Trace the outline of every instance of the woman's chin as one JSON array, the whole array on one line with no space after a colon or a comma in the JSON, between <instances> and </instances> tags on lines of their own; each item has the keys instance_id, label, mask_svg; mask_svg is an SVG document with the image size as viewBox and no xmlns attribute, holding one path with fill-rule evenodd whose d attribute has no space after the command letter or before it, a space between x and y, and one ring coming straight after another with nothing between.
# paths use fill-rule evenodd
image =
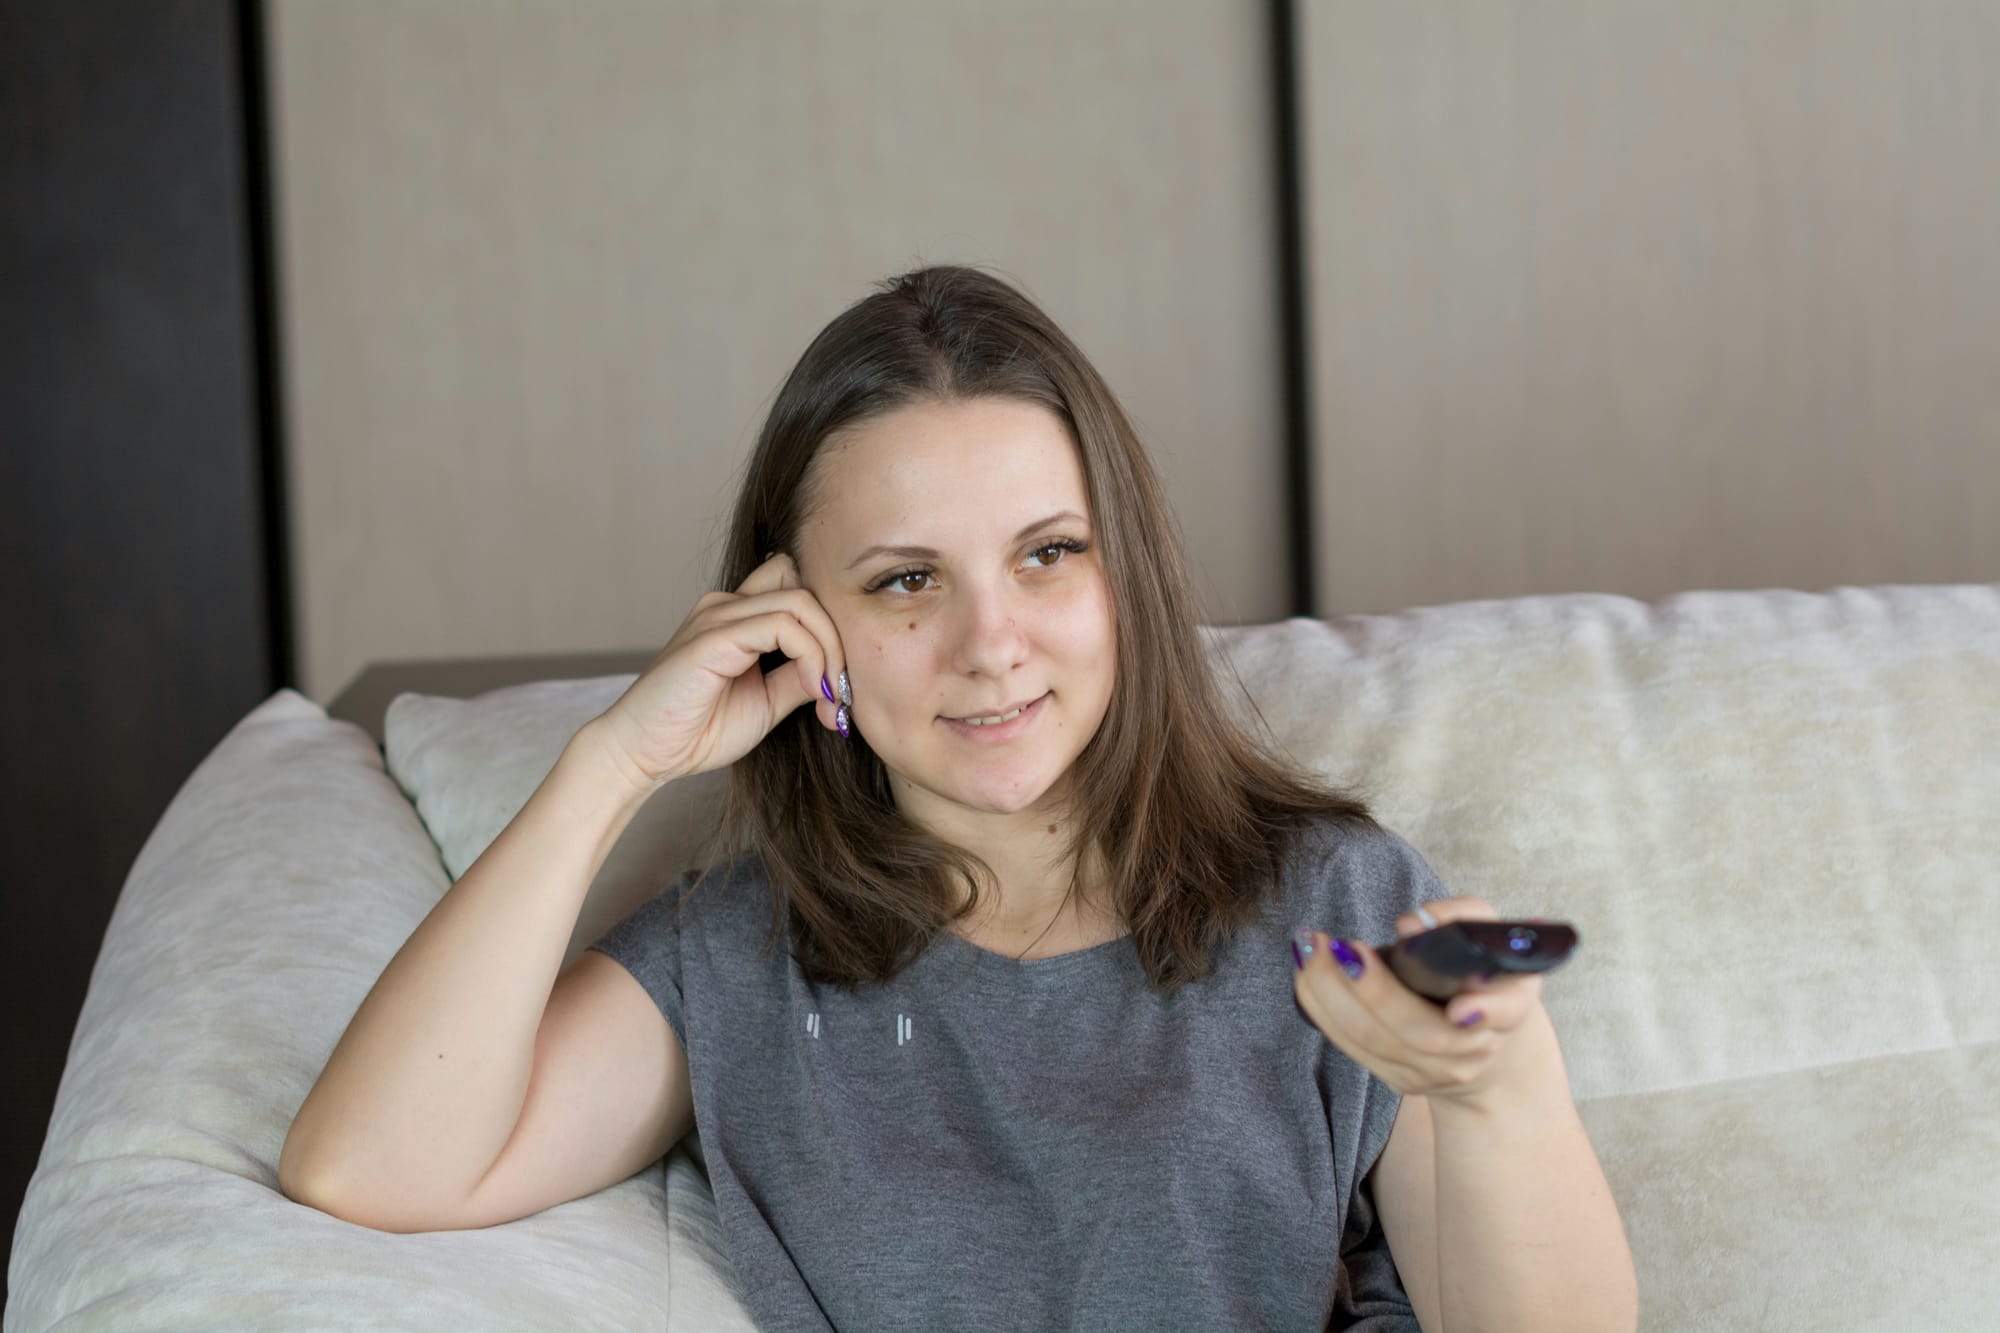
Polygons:
<instances>
[{"instance_id":1,"label":"woman's chin","mask_svg":"<svg viewBox=\"0 0 2000 1333\"><path fill-rule=\"evenodd\" d=\"M948 760L923 769L899 770L890 762L891 772L901 772L898 781L926 795L930 800L943 801L972 813L1011 816L1052 808L1060 799L1064 774L1025 763L1002 764L989 762L968 773L965 762Z\"/></svg>"},{"instance_id":2,"label":"woman's chin","mask_svg":"<svg viewBox=\"0 0 2000 1333\"><path fill-rule=\"evenodd\" d=\"M955 798L968 808L991 814L1013 815L1031 811L1044 801L1054 783L1044 775L1037 775L1033 778L1014 782L989 783L962 789Z\"/></svg>"}]
</instances>

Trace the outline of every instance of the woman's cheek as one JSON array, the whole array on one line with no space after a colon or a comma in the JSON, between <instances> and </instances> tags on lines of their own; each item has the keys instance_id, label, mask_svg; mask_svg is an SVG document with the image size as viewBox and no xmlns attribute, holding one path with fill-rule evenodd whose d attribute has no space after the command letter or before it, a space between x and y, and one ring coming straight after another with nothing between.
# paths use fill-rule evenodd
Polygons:
<instances>
[{"instance_id":1,"label":"woman's cheek","mask_svg":"<svg viewBox=\"0 0 2000 1333\"><path fill-rule=\"evenodd\" d=\"M1065 635L1073 642L1108 646L1114 641L1115 629L1108 584L1101 571L1093 569L1089 580L1081 580L1070 609L1071 617Z\"/></svg>"},{"instance_id":2,"label":"woman's cheek","mask_svg":"<svg viewBox=\"0 0 2000 1333\"><path fill-rule=\"evenodd\" d=\"M880 627L871 627L864 641L862 657L872 664L871 675L879 695L892 691L899 697L923 697L927 680L923 679L935 657L935 629L930 618L911 612L888 618Z\"/></svg>"}]
</instances>

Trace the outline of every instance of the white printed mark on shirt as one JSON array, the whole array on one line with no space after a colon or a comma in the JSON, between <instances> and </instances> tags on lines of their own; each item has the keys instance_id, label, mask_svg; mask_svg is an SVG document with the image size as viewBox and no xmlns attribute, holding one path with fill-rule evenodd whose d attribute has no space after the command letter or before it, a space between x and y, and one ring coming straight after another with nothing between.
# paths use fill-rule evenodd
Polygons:
<instances>
[{"instance_id":1,"label":"white printed mark on shirt","mask_svg":"<svg viewBox=\"0 0 2000 1333\"><path fill-rule=\"evenodd\" d=\"M818 1012L807 1014L805 1025L807 1030L814 1039L819 1039L820 1031L820 1021Z\"/></svg>"},{"instance_id":2,"label":"white printed mark on shirt","mask_svg":"<svg viewBox=\"0 0 2000 1333\"><path fill-rule=\"evenodd\" d=\"M906 1016L899 1013L897 1024L897 1041L900 1046L913 1039L911 1035L911 1020Z\"/></svg>"}]
</instances>

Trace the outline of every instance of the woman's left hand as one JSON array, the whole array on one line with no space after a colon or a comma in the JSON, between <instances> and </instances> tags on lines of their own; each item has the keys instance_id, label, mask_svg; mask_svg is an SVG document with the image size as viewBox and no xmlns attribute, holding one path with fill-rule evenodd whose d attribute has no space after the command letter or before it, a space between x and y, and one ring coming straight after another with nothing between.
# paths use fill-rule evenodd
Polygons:
<instances>
[{"instance_id":1,"label":"woman's left hand","mask_svg":"<svg viewBox=\"0 0 2000 1333\"><path fill-rule=\"evenodd\" d=\"M1537 1042L1518 1040L1523 1028L1547 1019L1541 1004L1542 977L1530 973L1478 980L1443 1006L1403 986L1378 953L1360 941L1345 941L1362 964L1359 976L1351 979L1335 956L1327 936L1314 931L1312 953L1295 975L1295 994L1303 1011L1332 1043L1399 1093L1475 1103L1506 1084L1514 1068L1532 1059ZM1424 904L1440 925L1455 920L1498 920L1498 913L1484 900L1462 896ZM1398 938L1405 938L1427 929L1412 912L1397 919Z\"/></svg>"}]
</instances>

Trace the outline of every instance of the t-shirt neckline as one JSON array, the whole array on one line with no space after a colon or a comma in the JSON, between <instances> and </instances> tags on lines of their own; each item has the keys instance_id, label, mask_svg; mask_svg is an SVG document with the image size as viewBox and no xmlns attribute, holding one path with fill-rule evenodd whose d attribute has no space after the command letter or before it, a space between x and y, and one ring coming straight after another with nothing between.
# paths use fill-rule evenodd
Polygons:
<instances>
[{"instance_id":1,"label":"t-shirt neckline","mask_svg":"<svg viewBox=\"0 0 2000 1333\"><path fill-rule=\"evenodd\" d=\"M1099 944L1063 953L1035 958L1014 958L988 950L946 928L938 932L945 948L989 971L1017 974L1048 974L1088 965L1102 958L1116 958L1132 950L1132 934L1129 930L1117 937Z\"/></svg>"}]
</instances>

